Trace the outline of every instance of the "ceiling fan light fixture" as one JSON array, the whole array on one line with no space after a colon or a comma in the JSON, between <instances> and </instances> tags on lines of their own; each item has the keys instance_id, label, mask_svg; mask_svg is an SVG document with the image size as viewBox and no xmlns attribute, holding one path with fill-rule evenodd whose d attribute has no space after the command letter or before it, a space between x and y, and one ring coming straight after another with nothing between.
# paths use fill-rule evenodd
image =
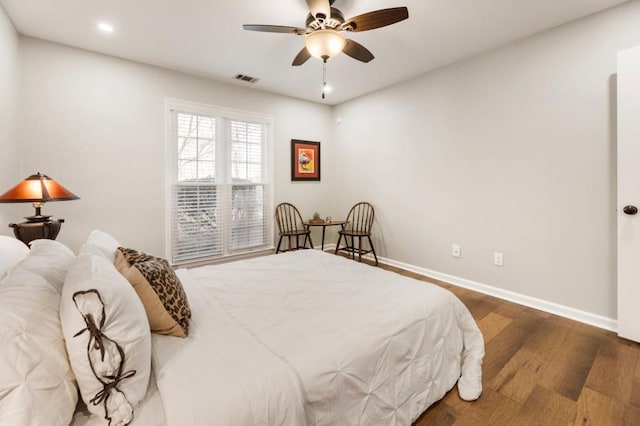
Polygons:
<instances>
[{"instance_id":1,"label":"ceiling fan light fixture","mask_svg":"<svg viewBox=\"0 0 640 426\"><path fill-rule=\"evenodd\" d=\"M327 29L315 31L307 35L305 39L305 46L310 54L315 57L321 59L329 59L341 53L346 45L346 40L338 31Z\"/></svg>"}]
</instances>

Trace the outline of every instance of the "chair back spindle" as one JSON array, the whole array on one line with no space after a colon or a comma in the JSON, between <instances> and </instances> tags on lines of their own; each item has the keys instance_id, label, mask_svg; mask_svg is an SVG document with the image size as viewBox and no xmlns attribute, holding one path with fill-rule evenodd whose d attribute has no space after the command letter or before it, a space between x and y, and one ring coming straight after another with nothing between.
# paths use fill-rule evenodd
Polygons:
<instances>
[{"instance_id":1,"label":"chair back spindle","mask_svg":"<svg viewBox=\"0 0 640 426\"><path fill-rule=\"evenodd\" d=\"M371 204L364 202L360 202L352 207L346 219L349 223L347 228L354 231L366 233L370 234L374 218L374 209Z\"/></svg>"}]
</instances>

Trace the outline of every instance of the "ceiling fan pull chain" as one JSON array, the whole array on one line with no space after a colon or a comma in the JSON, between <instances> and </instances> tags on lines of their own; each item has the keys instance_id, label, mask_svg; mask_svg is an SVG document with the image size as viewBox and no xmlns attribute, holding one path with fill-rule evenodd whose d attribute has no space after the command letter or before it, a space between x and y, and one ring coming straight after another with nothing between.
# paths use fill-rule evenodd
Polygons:
<instances>
[{"instance_id":1,"label":"ceiling fan pull chain","mask_svg":"<svg viewBox=\"0 0 640 426\"><path fill-rule=\"evenodd\" d=\"M324 58L323 63L323 75L322 94L322 99L325 99L325 94L326 84L326 70L327 60L328 59Z\"/></svg>"}]
</instances>

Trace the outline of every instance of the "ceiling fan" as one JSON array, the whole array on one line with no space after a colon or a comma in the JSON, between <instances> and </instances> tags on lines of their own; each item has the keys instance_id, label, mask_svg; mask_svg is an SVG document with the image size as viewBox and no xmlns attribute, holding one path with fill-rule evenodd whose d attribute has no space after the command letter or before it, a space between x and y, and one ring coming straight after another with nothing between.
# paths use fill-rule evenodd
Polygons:
<instances>
[{"instance_id":1,"label":"ceiling fan","mask_svg":"<svg viewBox=\"0 0 640 426\"><path fill-rule=\"evenodd\" d=\"M399 22L408 18L408 9L404 7L399 7L377 10L362 14L347 20L339 9L332 7L335 0L306 0L309 10L306 20L305 28L273 25L243 25L244 30L301 35L305 36L305 45L292 62L292 66L299 66L305 63L312 56L326 61L342 52L355 59L366 63L374 59L374 55L366 48L360 44L343 36L341 32L357 32L366 31L390 25Z\"/></svg>"}]
</instances>

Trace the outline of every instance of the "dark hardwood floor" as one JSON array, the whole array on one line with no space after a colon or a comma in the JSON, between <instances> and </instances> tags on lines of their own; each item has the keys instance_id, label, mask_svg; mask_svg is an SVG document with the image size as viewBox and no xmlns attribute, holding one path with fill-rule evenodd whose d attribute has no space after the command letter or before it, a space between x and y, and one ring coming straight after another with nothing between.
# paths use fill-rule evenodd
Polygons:
<instances>
[{"instance_id":1,"label":"dark hardwood floor","mask_svg":"<svg viewBox=\"0 0 640 426\"><path fill-rule=\"evenodd\" d=\"M618 338L616 334L561 317L458 287L386 265L379 264L382 268L447 288L461 299L475 318L484 336L486 352L483 365L483 393L477 401L467 402L459 399L456 386L440 401L432 406L415 422L413 426L440 425L595 425L599 426L618 425L640 425L640 344Z\"/></svg>"}]
</instances>

